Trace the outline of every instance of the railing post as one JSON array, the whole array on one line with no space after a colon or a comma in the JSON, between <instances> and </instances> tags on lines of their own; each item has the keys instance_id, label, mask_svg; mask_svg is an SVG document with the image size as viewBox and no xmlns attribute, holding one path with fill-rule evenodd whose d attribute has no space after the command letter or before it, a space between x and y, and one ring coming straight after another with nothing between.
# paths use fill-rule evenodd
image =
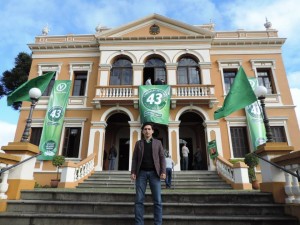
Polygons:
<instances>
[{"instance_id":1,"label":"railing post","mask_svg":"<svg viewBox=\"0 0 300 225\"><path fill-rule=\"evenodd\" d=\"M14 168L9 171L8 181L9 187L7 193L8 199L20 199L21 191L26 189L30 190L34 188L35 183L33 175L36 159L34 158ZM27 142L11 142L6 146L2 146L2 150L6 151L6 154L10 154L15 156L19 156L21 158L20 162L30 157L39 153L39 149L38 146L32 144Z\"/></svg>"},{"instance_id":2,"label":"railing post","mask_svg":"<svg viewBox=\"0 0 300 225\"><path fill-rule=\"evenodd\" d=\"M249 182L248 170L248 166L243 162L238 162L234 164L233 165L233 172L235 184L233 185L235 185L234 189L244 189L242 190L248 189L248 190L253 188Z\"/></svg>"},{"instance_id":3,"label":"railing post","mask_svg":"<svg viewBox=\"0 0 300 225\"><path fill-rule=\"evenodd\" d=\"M260 159L260 164L262 179L262 183L260 184L260 188L262 192L269 192L273 193L273 197L275 202L284 203L285 201L285 193L284 189L285 183L285 177L283 171L264 161ZM293 146L288 146L287 143L277 142L268 142L259 146L256 154L260 155L266 160L270 161L274 158L288 153L294 150Z\"/></svg>"}]
</instances>

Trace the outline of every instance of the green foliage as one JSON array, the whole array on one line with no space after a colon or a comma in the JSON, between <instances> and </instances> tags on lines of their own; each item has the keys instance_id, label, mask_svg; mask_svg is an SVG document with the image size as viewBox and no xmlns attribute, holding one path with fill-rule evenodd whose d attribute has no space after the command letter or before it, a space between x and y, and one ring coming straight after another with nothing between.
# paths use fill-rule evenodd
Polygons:
<instances>
[{"instance_id":1,"label":"green foliage","mask_svg":"<svg viewBox=\"0 0 300 225\"><path fill-rule=\"evenodd\" d=\"M65 160L65 157L61 155L55 155L52 160L52 165L56 167L57 167L57 181L58 179L59 171L59 167L60 167L64 164Z\"/></svg>"},{"instance_id":2,"label":"green foliage","mask_svg":"<svg viewBox=\"0 0 300 225\"><path fill-rule=\"evenodd\" d=\"M229 159L228 161L233 164L240 162L244 162L244 159Z\"/></svg>"},{"instance_id":3,"label":"green foliage","mask_svg":"<svg viewBox=\"0 0 300 225\"><path fill-rule=\"evenodd\" d=\"M255 168L258 164L259 163L259 159L254 155L251 153L249 153L245 155L245 159L244 160L245 164L247 164L249 166L248 171L249 180L252 182L252 181L256 180Z\"/></svg>"},{"instance_id":4,"label":"green foliage","mask_svg":"<svg viewBox=\"0 0 300 225\"><path fill-rule=\"evenodd\" d=\"M1 98L8 95L12 92L22 84L28 80L28 76L30 71L32 60L32 56L24 52L22 52L18 54L18 55L15 59L15 67L9 71L7 70L2 73L2 77L0 79L0 98ZM22 102L15 102L12 106L15 110L19 110L22 104Z\"/></svg>"}]
</instances>

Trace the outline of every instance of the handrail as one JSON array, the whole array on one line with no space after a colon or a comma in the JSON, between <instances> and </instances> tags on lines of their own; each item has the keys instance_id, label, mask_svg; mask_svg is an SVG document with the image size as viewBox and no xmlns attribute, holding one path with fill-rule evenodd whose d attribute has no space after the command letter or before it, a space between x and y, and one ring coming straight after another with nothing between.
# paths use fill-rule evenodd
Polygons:
<instances>
[{"instance_id":1,"label":"handrail","mask_svg":"<svg viewBox=\"0 0 300 225\"><path fill-rule=\"evenodd\" d=\"M283 167L282 167L277 164L266 159L259 155L254 152L253 152L249 154L252 154L264 161L274 166L279 169L283 170L285 172L290 174L295 177L297 177L297 178L300 183L300 177L299 172L297 169L296 173L291 172L293 171L288 170Z\"/></svg>"},{"instance_id":2,"label":"handrail","mask_svg":"<svg viewBox=\"0 0 300 225\"><path fill-rule=\"evenodd\" d=\"M42 152L39 153L28 158L13 165L8 167L2 168L0 171L0 177L3 172L4 174L4 172L9 170L22 164L32 159L33 158L34 158L42 154Z\"/></svg>"}]
</instances>

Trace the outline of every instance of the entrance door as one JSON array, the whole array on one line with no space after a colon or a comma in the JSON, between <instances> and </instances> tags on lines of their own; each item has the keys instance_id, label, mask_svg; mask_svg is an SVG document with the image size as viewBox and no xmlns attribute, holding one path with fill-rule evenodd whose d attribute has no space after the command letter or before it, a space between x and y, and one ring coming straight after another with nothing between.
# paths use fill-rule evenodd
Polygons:
<instances>
[{"instance_id":1,"label":"entrance door","mask_svg":"<svg viewBox=\"0 0 300 225\"><path fill-rule=\"evenodd\" d=\"M129 170L129 141L131 141L127 138L120 138L119 141L119 163L118 170Z\"/></svg>"}]
</instances>

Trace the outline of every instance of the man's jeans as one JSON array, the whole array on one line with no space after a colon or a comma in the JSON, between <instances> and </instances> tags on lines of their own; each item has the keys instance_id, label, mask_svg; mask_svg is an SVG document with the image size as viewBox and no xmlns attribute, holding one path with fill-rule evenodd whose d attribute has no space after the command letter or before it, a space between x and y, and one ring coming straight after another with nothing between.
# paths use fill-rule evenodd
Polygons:
<instances>
[{"instance_id":1,"label":"man's jeans","mask_svg":"<svg viewBox=\"0 0 300 225\"><path fill-rule=\"evenodd\" d=\"M186 170L188 170L188 159L189 161L188 157L183 157L183 168L181 169Z\"/></svg>"},{"instance_id":2,"label":"man's jeans","mask_svg":"<svg viewBox=\"0 0 300 225\"><path fill-rule=\"evenodd\" d=\"M172 173L172 169L170 168L166 168L166 181L165 179L166 186L167 188L171 188Z\"/></svg>"},{"instance_id":3,"label":"man's jeans","mask_svg":"<svg viewBox=\"0 0 300 225\"><path fill-rule=\"evenodd\" d=\"M109 160L109 170L114 170L115 162L116 158L113 158Z\"/></svg>"},{"instance_id":4,"label":"man's jeans","mask_svg":"<svg viewBox=\"0 0 300 225\"><path fill-rule=\"evenodd\" d=\"M141 170L137 176L136 183L136 188L135 209L135 225L144 225L144 205L145 193L147 185L147 181L149 181L149 183L152 195L154 211L154 224L157 225L162 225L162 209L161 188L161 183L160 178L155 171L145 171Z\"/></svg>"}]
</instances>

